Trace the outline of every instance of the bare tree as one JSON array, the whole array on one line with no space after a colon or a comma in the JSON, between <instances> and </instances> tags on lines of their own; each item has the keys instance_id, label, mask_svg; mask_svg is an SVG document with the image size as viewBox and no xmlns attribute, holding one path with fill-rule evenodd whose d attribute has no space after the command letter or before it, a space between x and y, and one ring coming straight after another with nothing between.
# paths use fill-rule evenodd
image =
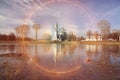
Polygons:
<instances>
[{"instance_id":1,"label":"bare tree","mask_svg":"<svg viewBox=\"0 0 120 80\"><path fill-rule=\"evenodd\" d=\"M88 37L90 42L90 40L92 35L92 31L90 30L88 30L86 34Z\"/></svg>"},{"instance_id":2,"label":"bare tree","mask_svg":"<svg viewBox=\"0 0 120 80\"><path fill-rule=\"evenodd\" d=\"M96 40L98 40L98 37L99 35L97 31L96 31L92 34L95 36Z\"/></svg>"},{"instance_id":3,"label":"bare tree","mask_svg":"<svg viewBox=\"0 0 120 80\"><path fill-rule=\"evenodd\" d=\"M24 25L21 25L15 28L16 33L18 38L20 37L23 41L25 38L26 37L27 37L30 30L29 26L26 24L22 24Z\"/></svg>"},{"instance_id":4,"label":"bare tree","mask_svg":"<svg viewBox=\"0 0 120 80\"><path fill-rule=\"evenodd\" d=\"M38 32L40 29L40 25L38 24L33 24L33 28L34 28L36 32L35 37L35 38L37 42Z\"/></svg>"},{"instance_id":5,"label":"bare tree","mask_svg":"<svg viewBox=\"0 0 120 80\"><path fill-rule=\"evenodd\" d=\"M111 24L106 20L102 20L98 22L97 25L103 35L105 34L109 34L110 32Z\"/></svg>"},{"instance_id":6,"label":"bare tree","mask_svg":"<svg viewBox=\"0 0 120 80\"><path fill-rule=\"evenodd\" d=\"M110 32L111 24L106 20L102 20L98 22L97 25L101 32L101 36L102 35L104 40L107 40L107 35L111 33Z\"/></svg>"}]
</instances>

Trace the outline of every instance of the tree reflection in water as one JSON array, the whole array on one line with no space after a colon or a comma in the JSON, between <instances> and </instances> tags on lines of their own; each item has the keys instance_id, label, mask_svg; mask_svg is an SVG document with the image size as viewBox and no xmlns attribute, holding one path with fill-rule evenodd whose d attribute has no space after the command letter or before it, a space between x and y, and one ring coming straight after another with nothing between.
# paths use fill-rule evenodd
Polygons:
<instances>
[{"instance_id":1,"label":"tree reflection in water","mask_svg":"<svg viewBox=\"0 0 120 80\"><path fill-rule=\"evenodd\" d=\"M37 45L36 43L35 47L35 51L36 49L35 54L35 58L31 58L34 59L35 63L41 67L42 65L43 67L44 68L50 70L54 70L60 73L64 73L64 71L68 72L79 67L78 61L79 63L79 61L74 58L71 56L69 56L74 54L74 50L78 47L77 46L76 44L71 44L73 45L67 44L68 45L64 44L43 44L40 46L39 44L39 50ZM49 51L44 51L44 50L48 50ZM43 49L40 49L41 48Z\"/></svg>"},{"instance_id":2,"label":"tree reflection in water","mask_svg":"<svg viewBox=\"0 0 120 80\"><path fill-rule=\"evenodd\" d=\"M9 44L5 44L7 45L0 44L0 49L1 54L0 54L0 58L3 58L3 57L7 60L8 58L8 62L5 62L5 66L7 64L9 64L9 66L7 66L7 71L16 66L15 71L17 71L19 72L14 75L18 75L20 76L24 74L22 73L27 73L27 70L26 72L21 72L26 70L23 69L26 67L28 69L28 71L35 72L33 71L37 68L32 68L36 66L32 64L30 58L36 62L38 66L42 66L44 69L49 70L48 72L52 71L56 73L57 72L66 73L64 72L73 73L72 71L79 72L79 74L89 74L86 76L90 75L92 72L93 71L90 71L91 73L87 72L87 69L89 72L89 69L93 70L94 68L96 71L97 75L98 73L97 72L104 72L108 73L109 68L110 69L114 70L112 69L113 65L116 69L116 71L114 74L116 73L119 74L117 71L119 66L120 66L120 45L93 45L75 44L41 44L35 43L37 44L30 43L32 44L25 44L24 46L20 44L13 44L15 45ZM9 53L21 53L22 55L20 56L18 56L14 58L14 56L10 56L8 57L1 55L3 53L4 54ZM27 66L26 64L32 65L28 67ZM9 73L5 76L9 76L10 73ZM0 62L2 63L3 60L1 59ZM104 66L105 68L100 68ZM14 62L12 60L13 57ZM26 55L23 56L23 54L24 54ZM13 73L15 72L10 71ZM84 61L88 60L87 61L87 62ZM96 70L95 68L97 66ZM109 65L110 67L107 66ZM94 73L95 75L95 72L92 73ZM114 76L113 73L112 75ZM14 65L12 64L14 63ZM92 64L92 68L91 66ZM80 65L80 69L79 67ZM106 65L107 67L105 67ZM105 74L107 75L109 74Z\"/></svg>"},{"instance_id":3,"label":"tree reflection in water","mask_svg":"<svg viewBox=\"0 0 120 80\"><path fill-rule=\"evenodd\" d=\"M41 56L44 59L48 59L44 57L47 57L53 61L55 65L57 62L58 61L63 60L72 59L72 57L75 57L75 55L84 61L87 59L89 59L91 61L97 62L101 62L103 61L108 64L111 64L115 62L115 63L120 64L120 45L91 45L75 44L37 44L36 42L35 47L33 45L35 44L25 44L23 48L23 45L19 44L7 44L5 45L1 44L0 47L0 51L1 55L3 52L4 54L7 53L19 53L24 54L31 55L33 59L33 55L35 55L35 59L37 59L37 61L40 61Z\"/></svg>"},{"instance_id":4,"label":"tree reflection in water","mask_svg":"<svg viewBox=\"0 0 120 80\"><path fill-rule=\"evenodd\" d=\"M95 62L97 61L98 62L103 62L107 64L112 65L112 63L118 61L116 62L120 63L120 45L86 45L86 51L87 59L89 59Z\"/></svg>"}]
</instances>

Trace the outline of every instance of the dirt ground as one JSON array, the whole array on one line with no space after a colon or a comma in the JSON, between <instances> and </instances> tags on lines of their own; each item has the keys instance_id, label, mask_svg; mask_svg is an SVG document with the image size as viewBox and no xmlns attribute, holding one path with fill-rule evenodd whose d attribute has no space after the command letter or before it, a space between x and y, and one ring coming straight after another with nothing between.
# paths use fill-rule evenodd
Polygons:
<instances>
[{"instance_id":1,"label":"dirt ground","mask_svg":"<svg viewBox=\"0 0 120 80\"><path fill-rule=\"evenodd\" d=\"M78 70L71 73L63 74L54 74L48 73L42 70L41 70L34 65L31 61L24 61L17 59L8 58L0 57L0 80L120 80L120 66L112 66L110 65L105 63L104 61L102 62L93 63L92 61L88 60L87 61L88 64L84 65L81 65L80 69L78 69Z\"/></svg>"}]
</instances>

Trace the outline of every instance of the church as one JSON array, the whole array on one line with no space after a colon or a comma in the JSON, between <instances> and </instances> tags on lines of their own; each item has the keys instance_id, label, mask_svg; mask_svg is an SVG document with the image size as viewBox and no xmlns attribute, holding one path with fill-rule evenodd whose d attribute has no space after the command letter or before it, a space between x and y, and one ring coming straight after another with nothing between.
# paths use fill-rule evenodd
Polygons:
<instances>
[{"instance_id":1,"label":"church","mask_svg":"<svg viewBox=\"0 0 120 80\"><path fill-rule=\"evenodd\" d=\"M55 24L54 28L53 26L53 30L52 33L53 31L52 36L52 41L64 41L66 38L66 31L63 27L59 27L58 24Z\"/></svg>"}]
</instances>

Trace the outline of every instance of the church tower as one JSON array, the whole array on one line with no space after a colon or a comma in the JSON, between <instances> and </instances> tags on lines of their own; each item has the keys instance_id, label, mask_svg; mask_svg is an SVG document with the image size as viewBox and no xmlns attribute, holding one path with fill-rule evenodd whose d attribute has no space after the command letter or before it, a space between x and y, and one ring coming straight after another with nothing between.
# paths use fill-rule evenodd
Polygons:
<instances>
[{"instance_id":1,"label":"church tower","mask_svg":"<svg viewBox=\"0 0 120 80\"><path fill-rule=\"evenodd\" d=\"M57 35L58 37L58 25L57 22L53 28L53 32L52 41L57 41L58 39Z\"/></svg>"}]
</instances>

